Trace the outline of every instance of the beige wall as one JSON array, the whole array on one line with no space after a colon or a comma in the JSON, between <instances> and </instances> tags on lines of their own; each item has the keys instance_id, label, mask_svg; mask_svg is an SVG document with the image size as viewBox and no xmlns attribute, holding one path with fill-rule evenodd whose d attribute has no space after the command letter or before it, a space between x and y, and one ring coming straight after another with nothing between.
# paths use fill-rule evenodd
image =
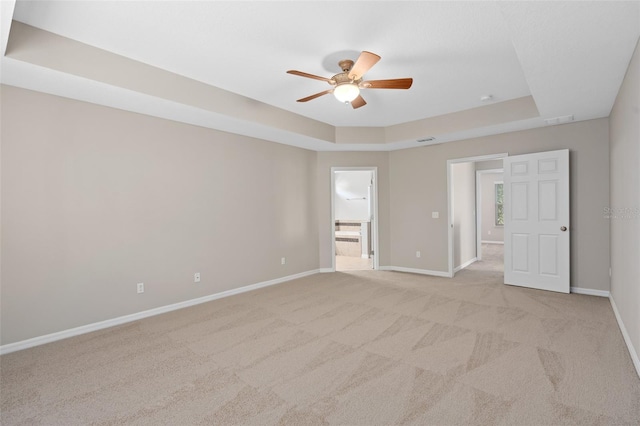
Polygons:
<instances>
[{"instance_id":1,"label":"beige wall","mask_svg":"<svg viewBox=\"0 0 640 426\"><path fill-rule=\"evenodd\" d=\"M608 118L392 152L314 152L19 89L2 86L2 291L1 298L2 344L8 343L305 271L331 267L330 174L331 166L373 166L378 168L380 265L439 271L447 271L447 202L446 161L450 159L504 152L516 154L565 148L571 149L572 286L609 290L609 223L601 213L609 203ZM135 294L135 283L144 281L147 291L142 295ZM193 272L202 273L202 284L193 284ZM440 212L440 219L431 219L432 210ZM280 257L288 258L285 266L280 265Z\"/></svg>"},{"instance_id":2,"label":"beige wall","mask_svg":"<svg viewBox=\"0 0 640 426\"><path fill-rule=\"evenodd\" d=\"M2 85L2 272L1 303L2 345L21 340L318 268L318 209L315 196L316 152L300 149L10 87ZM145 282L145 294L135 294L137 282ZM193 273L202 273L202 283L193 284ZM280 265L280 257L287 257L286 265Z\"/></svg>"},{"instance_id":3,"label":"beige wall","mask_svg":"<svg viewBox=\"0 0 640 426\"><path fill-rule=\"evenodd\" d=\"M481 241L488 241L504 242L504 226L495 226L495 216L496 212L495 201L495 182L503 182L503 173L480 173L481 208Z\"/></svg>"},{"instance_id":4,"label":"beige wall","mask_svg":"<svg viewBox=\"0 0 640 426\"><path fill-rule=\"evenodd\" d=\"M389 249L392 265L435 271L447 271L447 160L506 152L512 155L568 148L570 152L571 228L571 286L601 290L609 290L609 223L603 218L602 210L609 202L609 181L608 118L503 134L425 147L389 152L391 241ZM431 219L431 211L440 211L439 219ZM414 252L418 249L422 249L422 257L416 260Z\"/></svg>"},{"instance_id":5,"label":"beige wall","mask_svg":"<svg viewBox=\"0 0 640 426\"><path fill-rule=\"evenodd\" d=\"M317 190L318 220L319 256L321 268L332 268L331 247L335 240L331 234L331 167L377 167L378 189L378 207L379 259L380 265L388 265L390 256L389 249L389 169L387 152L317 152Z\"/></svg>"},{"instance_id":6,"label":"beige wall","mask_svg":"<svg viewBox=\"0 0 640 426\"><path fill-rule=\"evenodd\" d=\"M609 221L611 232L611 264L612 270L611 293L635 350L636 356L640 354L640 116L640 47L636 47L634 54L610 116L610 172L611 186L609 206L615 210Z\"/></svg>"},{"instance_id":7,"label":"beige wall","mask_svg":"<svg viewBox=\"0 0 640 426\"><path fill-rule=\"evenodd\" d=\"M453 225L453 244L454 260L453 267L457 268L470 261L476 257L476 230L475 199L475 164L472 162L460 163L452 164Z\"/></svg>"}]
</instances>

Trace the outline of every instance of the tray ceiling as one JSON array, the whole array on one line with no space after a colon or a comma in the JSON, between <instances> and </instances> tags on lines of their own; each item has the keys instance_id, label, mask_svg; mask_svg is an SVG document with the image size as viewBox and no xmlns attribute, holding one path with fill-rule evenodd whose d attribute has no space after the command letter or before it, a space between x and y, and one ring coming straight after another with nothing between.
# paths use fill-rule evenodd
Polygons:
<instances>
[{"instance_id":1,"label":"tray ceiling","mask_svg":"<svg viewBox=\"0 0 640 426\"><path fill-rule=\"evenodd\" d=\"M419 136L435 136L438 142L545 125L544 119L573 114L575 121L608 116L640 33L639 2L230 2L20 1L3 3L3 27L7 26L6 10L15 22L10 35L3 35L3 83L97 103L315 149L395 149L416 145ZM378 53L383 59L366 74L366 79L413 77L414 83L410 90L363 90L367 105L355 111L328 95L303 104L294 100L330 88L326 83L285 74L289 68L329 77L340 71L337 62L342 59L356 59L362 49ZM154 87L149 78L146 87L126 81L137 76L135 66L176 76L175 90L182 92L168 95L165 87ZM495 105L521 105L528 98L532 103L517 115ZM101 52L100 61L83 62L82 48ZM120 70L120 60L130 60L118 82L103 72ZM50 35L61 36L58 50L41 48ZM493 95L489 103L479 100L484 95ZM228 107L213 105L222 98ZM492 116L486 120L473 120L479 115ZM207 94L213 99L197 99Z\"/></svg>"}]
</instances>

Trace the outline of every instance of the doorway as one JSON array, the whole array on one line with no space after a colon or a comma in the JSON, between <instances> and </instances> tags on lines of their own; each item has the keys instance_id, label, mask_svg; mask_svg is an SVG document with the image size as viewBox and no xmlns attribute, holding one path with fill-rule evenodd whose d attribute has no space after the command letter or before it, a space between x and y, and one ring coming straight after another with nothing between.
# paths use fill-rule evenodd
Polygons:
<instances>
[{"instance_id":1,"label":"doorway","mask_svg":"<svg viewBox=\"0 0 640 426\"><path fill-rule=\"evenodd\" d=\"M485 270L496 272L504 272L504 188L502 160L490 160L475 163L476 177L476 252L477 261L473 269Z\"/></svg>"},{"instance_id":2,"label":"doorway","mask_svg":"<svg viewBox=\"0 0 640 426\"><path fill-rule=\"evenodd\" d=\"M484 246L481 239L482 225L479 221L483 215L478 204L478 186L477 171L484 169L502 169L502 159L506 157L506 153L447 160L448 206L448 240L449 244L448 263L448 274L451 278L459 271L475 263L474 270L488 263L489 258L485 256L485 262L476 264L482 257ZM498 269L503 265L503 255L493 251L500 251L500 247L487 247L487 255L491 251L493 261Z\"/></svg>"},{"instance_id":3,"label":"doorway","mask_svg":"<svg viewBox=\"0 0 640 426\"><path fill-rule=\"evenodd\" d=\"M569 149L508 156L504 154L448 160L447 165L448 198L449 276L453 277L455 273L484 257L482 241L476 242L475 257L458 265L466 259L454 255L469 252L468 234L462 239L462 220L469 221L469 213L464 212L465 204L461 203L463 212L459 212L457 184L468 182L469 168L479 162L501 158L503 162L503 182L494 181L494 189L504 205L495 207L494 215L502 211L504 228L502 272L505 284L566 293L570 292ZM472 226L478 229L478 221ZM471 214L476 214L477 206Z\"/></svg>"},{"instance_id":4,"label":"doorway","mask_svg":"<svg viewBox=\"0 0 640 426\"><path fill-rule=\"evenodd\" d=\"M377 254L377 167L332 167L331 172L331 223L333 271L365 270L378 269Z\"/></svg>"}]
</instances>

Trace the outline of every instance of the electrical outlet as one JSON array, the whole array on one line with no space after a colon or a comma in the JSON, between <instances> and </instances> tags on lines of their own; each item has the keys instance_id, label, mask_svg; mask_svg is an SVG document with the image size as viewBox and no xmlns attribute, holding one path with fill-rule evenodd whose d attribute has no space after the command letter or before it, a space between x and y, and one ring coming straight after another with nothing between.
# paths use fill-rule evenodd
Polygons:
<instances>
[{"instance_id":1,"label":"electrical outlet","mask_svg":"<svg viewBox=\"0 0 640 426\"><path fill-rule=\"evenodd\" d=\"M137 293L139 294L144 293L144 283L138 283L137 286Z\"/></svg>"},{"instance_id":2,"label":"electrical outlet","mask_svg":"<svg viewBox=\"0 0 640 426\"><path fill-rule=\"evenodd\" d=\"M194 276L194 283L198 283L202 280L201 279L200 273L195 273Z\"/></svg>"},{"instance_id":3,"label":"electrical outlet","mask_svg":"<svg viewBox=\"0 0 640 426\"><path fill-rule=\"evenodd\" d=\"M283 257L281 259L281 265L285 265L286 263L286 259L287 258Z\"/></svg>"},{"instance_id":4,"label":"electrical outlet","mask_svg":"<svg viewBox=\"0 0 640 426\"><path fill-rule=\"evenodd\" d=\"M416 251L416 258L420 258L421 257L421 253L420 251Z\"/></svg>"},{"instance_id":5,"label":"electrical outlet","mask_svg":"<svg viewBox=\"0 0 640 426\"><path fill-rule=\"evenodd\" d=\"M435 211L433 212L432 213L432 218L437 219L439 218L439 212Z\"/></svg>"},{"instance_id":6,"label":"electrical outlet","mask_svg":"<svg viewBox=\"0 0 640 426\"><path fill-rule=\"evenodd\" d=\"M487 231L488 235L491 235L491 231Z\"/></svg>"}]
</instances>

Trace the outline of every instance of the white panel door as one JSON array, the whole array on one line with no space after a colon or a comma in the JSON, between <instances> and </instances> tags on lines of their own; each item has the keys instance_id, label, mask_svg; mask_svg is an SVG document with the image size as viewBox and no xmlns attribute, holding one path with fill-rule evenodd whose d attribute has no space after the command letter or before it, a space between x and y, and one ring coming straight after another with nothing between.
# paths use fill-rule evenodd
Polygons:
<instances>
[{"instance_id":1,"label":"white panel door","mask_svg":"<svg viewBox=\"0 0 640 426\"><path fill-rule=\"evenodd\" d=\"M569 150L564 150L553 151L513 156L504 158L504 271L504 283L513 285L566 293L570 293L570 237L569 214Z\"/></svg>"}]
</instances>

